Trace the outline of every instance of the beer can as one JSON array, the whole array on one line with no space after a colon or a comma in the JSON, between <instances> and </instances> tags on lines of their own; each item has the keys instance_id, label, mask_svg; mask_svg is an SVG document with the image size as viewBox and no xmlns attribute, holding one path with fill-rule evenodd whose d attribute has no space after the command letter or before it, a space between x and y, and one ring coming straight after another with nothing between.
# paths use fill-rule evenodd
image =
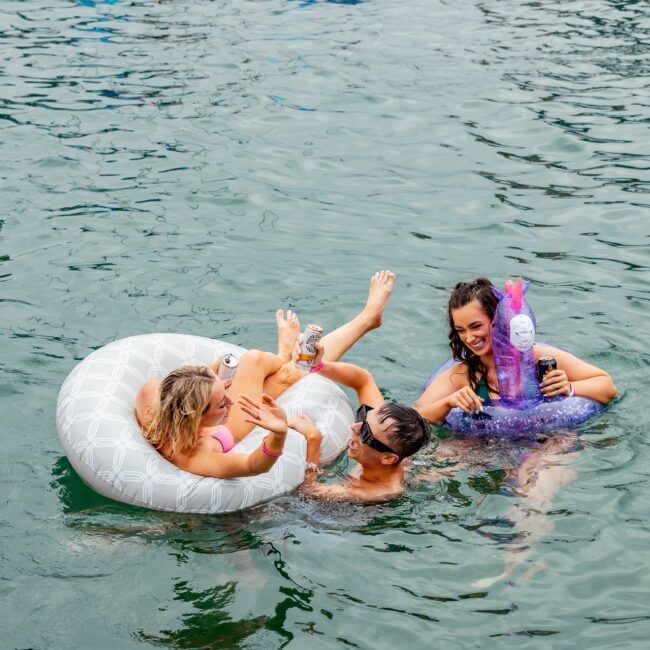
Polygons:
<instances>
[{"instance_id":1,"label":"beer can","mask_svg":"<svg viewBox=\"0 0 650 650\"><path fill-rule=\"evenodd\" d=\"M323 335L323 328L317 325L309 324L304 330L300 353L296 365L303 370L308 370L313 364L316 354L315 343L319 342Z\"/></svg>"},{"instance_id":2,"label":"beer can","mask_svg":"<svg viewBox=\"0 0 650 650\"><path fill-rule=\"evenodd\" d=\"M233 354L227 354L221 359L217 375L221 379L225 381L233 379L237 371L239 363L238 358Z\"/></svg>"},{"instance_id":3,"label":"beer can","mask_svg":"<svg viewBox=\"0 0 650 650\"><path fill-rule=\"evenodd\" d=\"M546 374L552 371L557 369L557 361L552 357L543 357L538 360L537 367L538 378L541 383Z\"/></svg>"}]
</instances>

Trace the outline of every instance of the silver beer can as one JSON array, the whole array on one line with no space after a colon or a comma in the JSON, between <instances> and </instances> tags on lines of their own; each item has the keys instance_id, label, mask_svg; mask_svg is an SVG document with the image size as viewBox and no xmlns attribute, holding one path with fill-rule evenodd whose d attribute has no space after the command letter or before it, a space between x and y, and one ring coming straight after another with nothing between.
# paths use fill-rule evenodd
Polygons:
<instances>
[{"instance_id":1,"label":"silver beer can","mask_svg":"<svg viewBox=\"0 0 650 650\"><path fill-rule=\"evenodd\" d=\"M304 370L309 370L313 364L316 354L315 343L319 342L323 335L323 328L317 325L309 324L304 330L300 353L296 363L298 367Z\"/></svg>"},{"instance_id":2,"label":"silver beer can","mask_svg":"<svg viewBox=\"0 0 650 650\"><path fill-rule=\"evenodd\" d=\"M239 363L238 358L233 354L227 354L221 359L217 374L219 378L225 381L233 379L237 371Z\"/></svg>"}]
</instances>

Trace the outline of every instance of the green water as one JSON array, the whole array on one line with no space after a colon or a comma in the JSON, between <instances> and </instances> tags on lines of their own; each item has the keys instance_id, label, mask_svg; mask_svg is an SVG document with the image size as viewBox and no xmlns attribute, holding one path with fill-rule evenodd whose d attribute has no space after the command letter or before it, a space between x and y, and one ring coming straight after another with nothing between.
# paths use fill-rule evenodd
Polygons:
<instances>
[{"instance_id":1,"label":"green water","mask_svg":"<svg viewBox=\"0 0 650 650\"><path fill-rule=\"evenodd\" d=\"M349 2L222 1L7 2L0 5L0 298L2 446L2 646L9 648L289 648L646 647L650 629L648 465L648 309L650 298L648 4L632 1ZM530 451L513 445L468 452L465 466L446 466L425 453L414 463L421 478L441 467L449 472L440 480L419 480L399 502L370 507L316 503L293 494L248 512L219 517L166 514L129 507L100 497L82 484L61 452L53 421L58 390L69 370L92 350L119 337L155 331L184 332L273 349L273 312L282 306L330 329L353 315L363 302L370 274L386 267L399 275L383 328L360 342L347 358L370 368L388 397L411 403L431 370L447 357L444 317L447 293L456 281L484 273L500 283L519 274L528 279L542 339L564 346L612 373L620 395L608 413L584 428L533 475L550 497L536 500L515 491L510 475ZM511 574L487 587L476 582L500 574L510 562ZM333 469L341 475L351 468L341 458Z\"/></svg>"}]
</instances>

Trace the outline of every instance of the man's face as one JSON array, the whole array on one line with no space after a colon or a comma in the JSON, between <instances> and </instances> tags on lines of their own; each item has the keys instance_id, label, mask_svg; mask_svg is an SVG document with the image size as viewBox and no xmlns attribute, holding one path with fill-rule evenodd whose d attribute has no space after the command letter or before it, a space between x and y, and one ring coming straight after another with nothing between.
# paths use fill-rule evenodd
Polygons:
<instances>
[{"instance_id":1,"label":"man's face","mask_svg":"<svg viewBox=\"0 0 650 650\"><path fill-rule=\"evenodd\" d=\"M360 434L363 422L355 422L351 428L351 439L348 448L348 456L363 465L379 464L391 458L395 461L396 455L385 452L380 452L373 449L361 441ZM366 422L369 427L374 438L379 441L390 447L390 443L388 433L395 422L390 418L381 423L376 408L367 412L366 418Z\"/></svg>"}]
</instances>

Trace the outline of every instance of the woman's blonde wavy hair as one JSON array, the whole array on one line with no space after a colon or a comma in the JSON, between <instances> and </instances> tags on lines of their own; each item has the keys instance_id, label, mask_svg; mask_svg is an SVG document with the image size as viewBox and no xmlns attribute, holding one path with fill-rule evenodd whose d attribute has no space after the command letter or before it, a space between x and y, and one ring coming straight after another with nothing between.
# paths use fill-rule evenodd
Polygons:
<instances>
[{"instance_id":1,"label":"woman's blonde wavy hair","mask_svg":"<svg viewBox=\"0 0 650 650\"><path fill-rule=\"evenodd\" d=\"M161 381L159 400L151 422L144 429L145 438L153 445L159 449L169 444L171 456L190 451L195 445L201 419L209 408L215 384L216 376L213 370L206 366L185 366L174 370Z\"/></svg>"}]
</instances>

